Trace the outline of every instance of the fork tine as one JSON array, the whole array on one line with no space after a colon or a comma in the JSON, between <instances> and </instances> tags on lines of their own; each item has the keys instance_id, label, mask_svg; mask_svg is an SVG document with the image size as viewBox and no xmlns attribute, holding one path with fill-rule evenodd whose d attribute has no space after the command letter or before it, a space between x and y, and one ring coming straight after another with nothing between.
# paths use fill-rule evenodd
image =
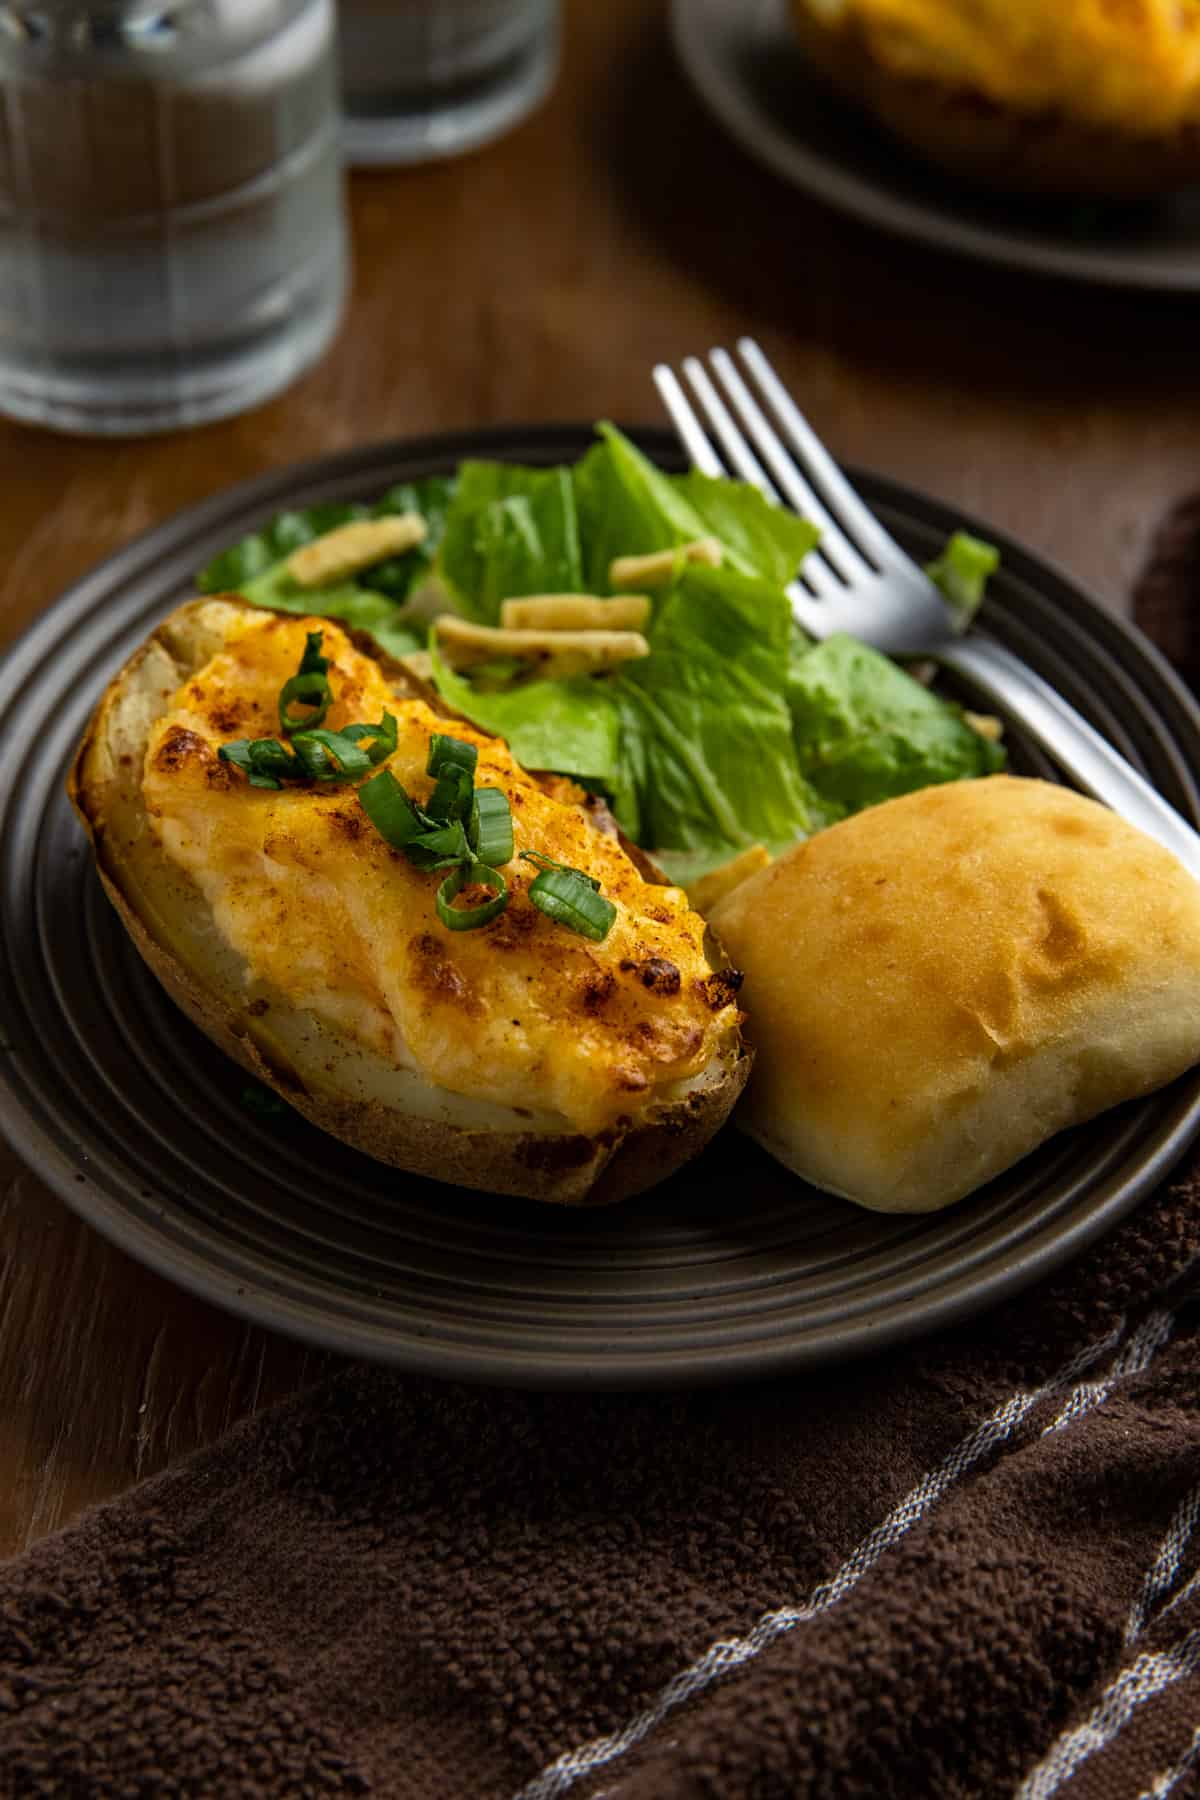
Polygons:
<instances>
[{"instance_id":1,"label":"fork tine","mask_svg":"<svg viewBox=\"0 0 1200 1800\"><path fill-rule=\"evenodd\" d=\"M858 547L880 568L908 564L908 559L861 500L796 406L758 345L749 337L738 339L738 351L793 447L807 475Z\"/></svg>"},{"instance_id":2,"label":"fork tine","mask_svg":"<svg viewBox=\"0 0 1200 1800\"><path fill-rule=\"evenodd\" d=\"M657 364L652 371L654 380L667 411L694 466L710 476L723 476L726 471L705 433L673 370L665 364Z\"/></svg>"},{"instance_id":3,"label":"fork tine","mask_svg":"<svg viewBox=\"0 0 1200 1800\"><path fill-rule=\"evenodd\" d=\"M699 360L691 356L684 361L683 368L714 429L719 433L726 457L737 475L760 489L771 502L779 504L779 497L768 476L729 413ZM819 597L825 597L841 588L838 579L831 569L808 558L801 573L801 578L811 593ZM680 387L677 403L690 408L686 396ZM691 414L696 431L702 433L704 429ZM690 437L685 441L690 451L696 439ZM678 424L679 413L675 411L672 415Z\"/></svg>"},{"instance_id":4,"label":"fork tine","mask_svg":"<svg viewBox=\"0 0 1200 1800\"><path fill-rule=\"evenodd\" d=\"M807 483L751 394L727 351L718 347L710 352L710 360L760 454L765 458L779 487L795 509L820 528L822 535L818 549L835 573L848 583L866 579L874 573ZM810 573L810 565L806 562L805 572Z\"/></svg>"},{"instance_id":5,"label":"fork tine","mask_svg":"<svg viewBox=\"0 0 1200 1800\"><path fill-rule=\"evenodd\" d=\"M658 364L653 371L653 378L678 434L695 467L710 475L722 476L726 469L717 455L673 370L668 365ZM811 611L812 600L793 584L789 591L794 613L804 627L815 635L821 635L821 622ZM840 591L839 584L829 571L824 570L819 577L808 559L802 575L810 590L819 596L829 591Z\"/></svg>"},{"instance_id":6,"label":"fork tine","mask_svg":"<svg viewBox=\"0 0 1200 1800\"><path fill-rule=\"evenodd\" d=\"M660 361L653 370L655 384L682 444L694 465L706 475L724 475L725 467L712 445L673 369ZM830 568L809 555L801 572L801 581L818 599L828 599L842 591L842 583ZM724 415L731 444L739 446L741 471L748 474L751 468L762 474L729 415ZM794 580L788 592L792 598L792 606L805 629L814 632L818 628L801 611L810 601ZM772 485L763 477L766 494L772 495ZM708 387L715 404L720 408L720 402Z\"/></svg>"},{"instance_id":7,"label":"fork tine","mask_svg":"<svg viewBox=\"0 0 1200 1800\"><path fill-rule=\"evenodd\" d=\"M777 502L779 497L767 473L740 432L698 358L689 357L684 360L683 369L711 425L717 434L726 459L740 478L758 487L772 500Z\"/></svg>"}]
</instances>

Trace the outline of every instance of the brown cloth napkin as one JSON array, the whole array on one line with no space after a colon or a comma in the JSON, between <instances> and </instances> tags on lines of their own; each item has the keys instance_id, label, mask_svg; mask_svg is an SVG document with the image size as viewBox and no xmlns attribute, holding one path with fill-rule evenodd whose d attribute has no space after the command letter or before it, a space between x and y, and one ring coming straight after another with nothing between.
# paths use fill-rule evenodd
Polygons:
<instances>
[{"instance_id":1,"label":"brown cloth napkin","mask_svg":"<svg viewBox=\"0 0 1200 1800\"><path fill-rule=\"evenodd\" d=\"M536 1395L441 1384L356 1366L232 1432L225 1440L0 1569L0 1792L7 1795L387 1796L607 1800L771 1800L778 1796L1021 1796L1023 1800L1155 1800L1200 1791L1200 1160L1055 1280L984 1318L882 1360L748 1387L670 1395ZM1141 615L1181 668L1200 670L1200 633L1189 605L1200 567L1200 506L1171 521L1140 595Z\"/></svg>"}]
</instances>

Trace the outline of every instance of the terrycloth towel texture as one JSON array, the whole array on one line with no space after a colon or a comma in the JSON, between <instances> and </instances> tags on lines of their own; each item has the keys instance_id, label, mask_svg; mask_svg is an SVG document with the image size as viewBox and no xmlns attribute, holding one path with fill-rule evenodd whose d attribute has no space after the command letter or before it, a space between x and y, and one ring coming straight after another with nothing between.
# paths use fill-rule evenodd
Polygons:
<instances>
[{"instance_id":1,"label":"terrycloth towel texture","mask_svg":"<svg viewBox=\"0 0 1200 1800\"><path fill-rule=\"evenodd\" d=\"M1200 1161L1058 1279L980 1321L874 1363L746 1388L671 1396L544 1396L471 1389L351 1367L0 1570L0 1790L6 1795L386 1796L753 1800L804 1795L1119 1800L1200 1794ZM1200 668L1192 638L1200 511L1167 532L1142 615L1183 667Z\"/></svg>"}]
</instances>

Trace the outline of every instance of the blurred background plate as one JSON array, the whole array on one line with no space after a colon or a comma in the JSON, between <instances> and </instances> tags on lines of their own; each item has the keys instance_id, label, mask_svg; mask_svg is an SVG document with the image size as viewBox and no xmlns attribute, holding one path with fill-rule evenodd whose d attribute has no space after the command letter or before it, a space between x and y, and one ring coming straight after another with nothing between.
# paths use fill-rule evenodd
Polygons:
<instances>
[{"instance_id":1,"label":"blurred background plate","mask_svg":"<svg viewBox=\"0 0 1200 1800\"><path fill-rule=\"evenodd\" d=\"M486 1381L587 1387L717 1381L827 1361L887 1345L974 1312L1052 1269L1116 1222L1165 1174L1200 1128L1200 1073L1056 1141L965 1203L931 1218L873 1216L807 1188L731 1131L664 1187L616 1209L571 1212L451 1189L378 1165L293 1116L262 1120L244 1106L245 1078L173 1006L141 964L103 893L62 787L69 760L103 684L159 618L190 593L194 570L280 508L381 493L394 482L451 470L468 454L550 464L581 456L592 436L583 426L516 429L369 447L267 475L188 510L126 547L59 598L5 657L0 748L8 778L0 802L0 1122L15 1147L65 1201L133 1256L233 1312L315 1343L416 1369ZM986 625L1051 680L1191 818L1199 818L1200 712L1167 666L1135 631L1015 544L999 541L1004 559L985 610ZM886 524L920 560L932 555L959 518L891 481L855 475ZM665 466L681 467L674 440L663 431L631 434ZM1050 773L1018 740L1016 768Z\"/></svg>"},{"instance_id":2,"label":"blurred background plate","mask_svg":"<svg viewBox=\"0 0 1200 1800\"><path fill-rule=\"evenodd\" d=\"M673 34L679 58L704 102L740 145L786 180L869 225L943 249L1013 267L1108 285L1189 292L1200 290L1200 189L1151 205L1105 209L1001 201L975 191L955 187L827 93L807 63L788 23L788 0L673 0Z\"/></svg>"}]
</instances>

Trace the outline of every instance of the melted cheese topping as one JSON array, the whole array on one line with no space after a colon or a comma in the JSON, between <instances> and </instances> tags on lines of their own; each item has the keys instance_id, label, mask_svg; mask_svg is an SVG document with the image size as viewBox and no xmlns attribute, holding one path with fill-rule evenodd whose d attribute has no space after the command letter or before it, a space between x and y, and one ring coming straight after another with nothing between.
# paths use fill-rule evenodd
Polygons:
<instances>
[{"instance_id":1,"label":"melted cheese topping","mask_svg":"<svg viewBox=\"0 0 1200 1800\"><path fill-rule=\"evenodd\" d=\"M553 784L572 798L553 797L521 770L502 741L437 717L423 702L395 700L380 669L327 620L241 614L216 601L225 648L176 693L150 736L143 773L143 796L151 828L164 850L200 886L221 932L246 963L248 974L380 1055L454 1092L534 1111L558 1113L587 1134L642 1111L663 1088L700 1073L738 1017L733 980L711 972L702 947L705 926L679 889L648 885L615 840L594 829L569 783ZM234 738L278 735L278 691L298 666L307 630L323 630L334 701L324 722L329 730L391 710L398 720L398 748L385 764L419 803L434 785L425 772L430 734L447 730L479 747L476 783L504 789L513 813L515 850L535 849L597 877L618 914L607 939L595 944L546 918L527 897L537 868L515 860L505 868L511 900L502 917L478 931L451 932L437 918L434 893L442 875L421 873L377 835L349 786L261 790L217 758L218 746Z\"/></svg>"},{"instance_id":2,"label":"melted cheese topping","mask_svg":"<svg viewBox=\"0 0 1200 1800\"><path fill-rule=\"evenodd\" d=\"M974 90L995 102L1029 112L1059 112L1141 135L1170 132L1200 111L1200 0L803 0L827 24L854 22L876 59L898 73Z\"/></svg>"}]
</instances>

